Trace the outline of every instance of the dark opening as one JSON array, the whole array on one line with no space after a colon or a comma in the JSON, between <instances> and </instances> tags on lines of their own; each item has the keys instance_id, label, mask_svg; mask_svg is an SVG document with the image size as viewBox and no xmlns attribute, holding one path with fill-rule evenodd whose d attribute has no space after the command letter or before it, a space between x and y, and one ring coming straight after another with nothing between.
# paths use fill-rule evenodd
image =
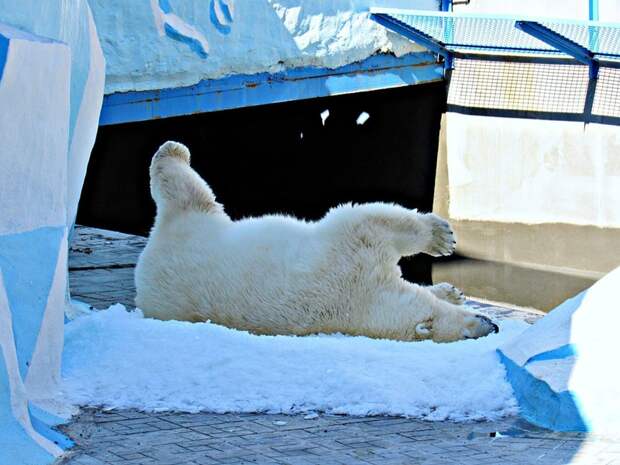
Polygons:
<instances>
[{"instance_id":1,"label":"dark opening","mask_svg":"<svg viewBox=\"0 0 620 465\"><path fill-rule=\"evenodd\" d=\"M152 155L165 140L175 140L187 144L192 154L192 166L210 185L230 216L234 218L272 213L285 213L312 220L321 218L329 208L343 202L387 201L429 212L432 207L440 118L445 109L446 96L443 82L403 88L308 100L104 127L100 127L90 162L80 203L77 221L81 224L147 236L155 213L149 190L148 168ZM402 262L405 278L430 283L430 260L425 257ZM364 110L370 118L361 126L355 122ZM320 113L329 109L329 116L323 125Z\"/></svg>"}]
</instances>

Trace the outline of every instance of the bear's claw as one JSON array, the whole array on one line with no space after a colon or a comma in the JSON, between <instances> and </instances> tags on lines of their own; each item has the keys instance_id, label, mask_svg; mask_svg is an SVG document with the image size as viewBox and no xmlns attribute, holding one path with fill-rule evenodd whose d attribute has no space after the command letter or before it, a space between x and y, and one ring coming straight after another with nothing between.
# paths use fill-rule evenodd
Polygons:
<instances>
[{"instance_id":1,"label":"bear's claw","mask_svg":"<svg viewBox=\"0 0 620 465\"><path fill-rule=\"evenodd\" d=\"M434 295L439 298L446 301L456 305L462 305L465 303L466 299L463 292L459 289L452 285L448 283L442 282L434 285L429 288Z\"/></svg>"},{"instance_id":2,"label":"bear's claw","mask_svg":"<svg viewBox=\"0 0 620 465\"><path fill-rule=\"evenodd\" d=\"M427 253L432 256L445 256L450 255L455 251L456 242L453 232L448 222L435 214L428 214L426 217L431 229L431 239L426 252Z\"/></svg>"}]
</instances>

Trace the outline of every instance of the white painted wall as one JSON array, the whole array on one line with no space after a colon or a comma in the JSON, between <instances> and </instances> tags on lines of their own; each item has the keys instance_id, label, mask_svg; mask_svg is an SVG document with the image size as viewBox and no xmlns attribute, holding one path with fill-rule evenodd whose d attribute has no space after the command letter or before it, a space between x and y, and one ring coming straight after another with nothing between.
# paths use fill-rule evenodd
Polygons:
<instances>
[{"instance_id":1,"label":"white painted wall","mask_svg":"<svg viewBox=\"0 0 620 465\"><path fill-rule=\"evenodd\" d=\"M620 127L616 126L570 122L474 116L451 113L447 114L447 138L450 205L450 217L454 219L531 224L560 222L581 225L594 225L602 227L620 227L620 157Z\"/></svg>"},{"instance_id":2,"label":"white painted wall","mask_svg":"<svg viewBox=\"0 0 620 465\"><path fill-rule=\"evenodd\" d=\"M273 73L290 68L310 66L333 68L365 59L373 54L391 52L399 55L423 49L397 35L389 32L369 19L367 11L370 6L394 6L438 10L439 0L169 0L171 12L158 0L131 2L124 0L92 0L91 4L107 63L106 93L180 87L194 84L204 79L212 79L235 74ZM223 13L226 6L232 7L229 16Z\"/></svg>"},{"instance_id":3,"label":"white painted wall","mask_svg":"<svg viewBox=\"0 0 620 465\"><path fill-rule=\"evenodd\" d=\"M599 0L599 20L607 22L620 22L620 2L617 0Z\"/></svg>"},{"instance_id":4,"label":"white painted wall","mask_svg":"<svg viewBox=\"0 0 620 465\"><path fill-rule=\"evenodd\" d=\"M620 228L620 211L614 207L620 203L620 126L570 122L448 114L447 120L447 143L450 204L449 211L452 219L524 224L561 223ZM522 66L517 71L512 64L495 64L494 83L480 90L477 84L492 72L481 67L485 64L468 61L462 64L461 70L455 70L453 78L460 80L456 88L460 89L458 98L467 100L474 94L494 108L539 111L557 111L557 105L563 105L562 111L579 113L583 111L587 87L587 71L573 67L562 67L563 78L559 79L557 69L552 76L539 66ZM585 0L504 0L472 0L469 5L455 6L455 12L476 12L530 16L548 16L588 20L589 1ZM613 21L620 7L617 1L600 0L600 20ZM599 79L599 91L612 80ZM595 114L601 104L595 99ZM549 103L556 94L558 104ZM567 86L575 86L568 93L564 92Z\"/></svg>"}]
</instances>

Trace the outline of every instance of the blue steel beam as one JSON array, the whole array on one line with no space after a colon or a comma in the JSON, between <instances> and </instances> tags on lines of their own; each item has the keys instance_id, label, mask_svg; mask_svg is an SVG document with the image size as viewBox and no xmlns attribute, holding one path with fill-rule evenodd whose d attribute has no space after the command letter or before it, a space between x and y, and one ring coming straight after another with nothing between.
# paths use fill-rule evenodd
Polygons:
<instances>
[{"instance_id":1,"label":"blue steel beam","mask_svg":"<svg viewBox=\"0 0 620 465\"><path fill-rule=\"evenodd\" d=\"M515 21L515 27L562 52L572 57L576 60L590 67L590 79L598 79L599 62L594 58L594 54L589 50L547 27L535 21Z\"/></svg>"},{"instance_id":2,"label":"blue steel beam","mask_svg":"<svg viewBox=\"0 0 620 465\"><path fill-rule=\"evenodd\" d=\"M371 19L384 27L405 37L414 42L443 57L445 61L445 65L446 69L452 69L453 65L453 55L442 42L438 41L421 31L407 24L396 19L389 14L381 13L371 13Z\"/></svg>"},{"instance_id":3,"label":"blue steel beam","mask_svg":"<svg viewBox=\"0 0 620 465\"><path fill-rule=\"evenodd\" d=\"M276 73L262 73L250 75L236 75L214 80L205 80L188 87L109 94L105 96L100 117L100 125L109 125L215 111L305 99L401 87L442 80L443 66L436 63L435 57L429 51L404 55L399 58L387 55L379 55L334 69L307 67L291 69Z\"/></svg>"}]
</instances>

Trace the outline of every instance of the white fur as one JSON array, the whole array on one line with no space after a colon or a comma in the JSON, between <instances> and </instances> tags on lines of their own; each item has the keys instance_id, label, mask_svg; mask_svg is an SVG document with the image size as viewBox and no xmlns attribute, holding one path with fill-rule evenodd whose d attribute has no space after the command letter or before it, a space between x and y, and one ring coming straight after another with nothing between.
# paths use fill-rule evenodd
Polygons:
<instances>
[{"instance_id":1,"label":"white fur","mask_svg":"<svg viewBox=\"0 0 620 465\"><path fill-rule=\"evenodd\" d=\"M428 339L447 341L484 336L496 328L489 320L450 302L462 303L460 292L446 283L427 288L403 280L397 263L400 257L422 252L436 256L451 254L454 248L453 235L447 222L433 214L422 214L393 204L375 203L357 205L345 204L332 209L319 222L306 222L288 216L274 215L232 221L217 202L210 188L189 165L189 151L181 143L167 142L158 150L151 164L151 191L157 205L157 215L148 243L139 260L136 271L137 305L146 315L154 318L212 322L261 334L305 334L339 332L355 335L405 340Z\"/></svg>"}]
</instances>

